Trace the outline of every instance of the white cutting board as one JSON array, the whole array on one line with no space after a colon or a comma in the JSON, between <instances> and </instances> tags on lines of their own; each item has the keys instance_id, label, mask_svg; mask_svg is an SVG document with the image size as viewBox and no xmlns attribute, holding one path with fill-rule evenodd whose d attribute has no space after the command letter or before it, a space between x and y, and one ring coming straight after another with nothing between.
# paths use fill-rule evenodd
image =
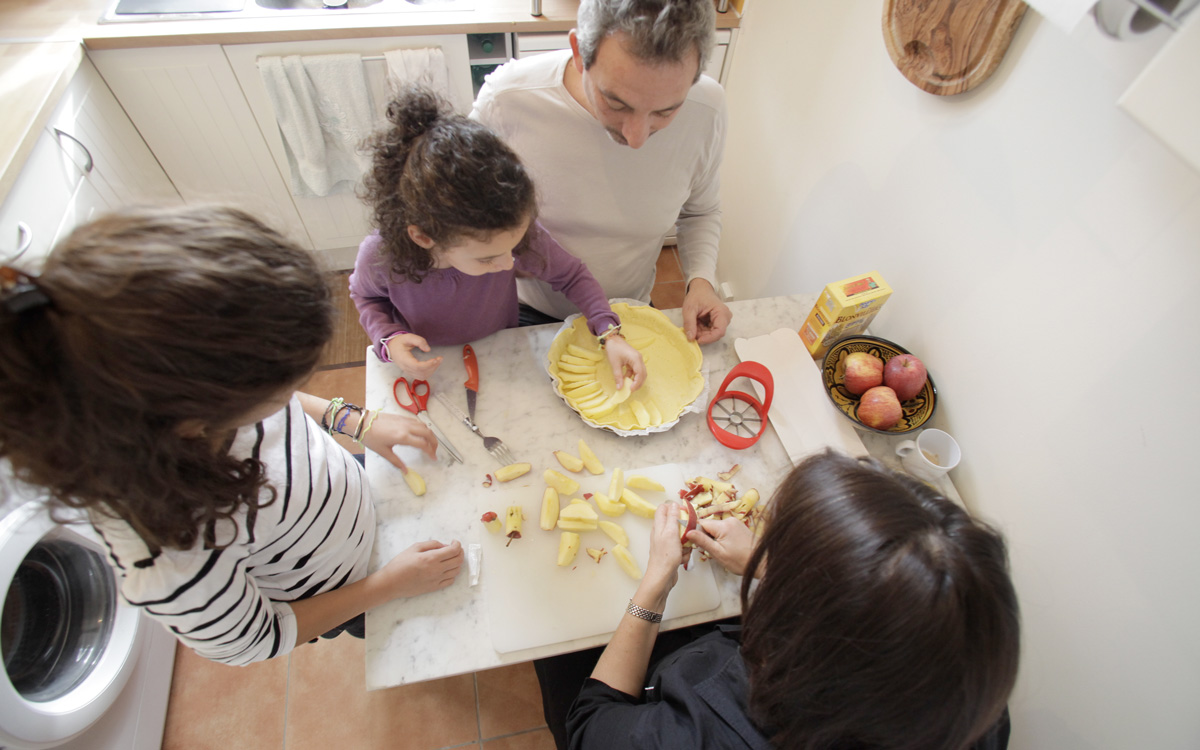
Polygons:
<instances>
[{"instance_id":1,"label":"white cutting board","mask_svg":"<svg viewBox=\"0 0 1200 750\"><path fill-rule=\"evenodd\" d=\"M508 505L522 505L525 515L522 538L509 542L503 532L482 534L481 584L495 650L504 653L614 632L638 583L624 572L610 553L615 543L601 531L580 532L580 551L571 567L558 567L556 561L561 530L543 531L539 525L542 495L546 486L540 472L536 470L494 493L487 493L478 513L493 510L503 520ZM709 563L702 563L680 572L679 580L669 597L664 615L666 619L709 611L720 606L720 595ZM649 468L624 469L625 477L641 474L663 484L665 492L633 490L654 505L676 498L686 479L678 465L668 464ZM601 519L622 525L630 539L629 549L644 572L649 550L649 534L654 521L626 512L614 519L597 511ZM557 470L581 483L576 498L587 492L607 492L613 467L607 467L601 476ZM585 547L604 548L609 551L598 564L586 554ZM570 497L560 497L561 506L569 503Z\"/></svg>"},{"instance_id":2,"label":"white cutting board","mask_svg":"<svg viewBox=\"0 0 1200 750\"><path fill-rule=\"evenodd\" d=\"M778 329L773 333L748 339L735 339L735 351L741 361L758 361L771 372L774 384L774 396L768 417L794 464L806 456L830 446L853 456L867 456L868 452L850 421L836 409L826 393L819 366L812 358L796 331L791 329ZM757 383L752 383L759 398L763 398L763 388ZM734 389L740 389L735 380Z\"/></svg>"}]
</instances>

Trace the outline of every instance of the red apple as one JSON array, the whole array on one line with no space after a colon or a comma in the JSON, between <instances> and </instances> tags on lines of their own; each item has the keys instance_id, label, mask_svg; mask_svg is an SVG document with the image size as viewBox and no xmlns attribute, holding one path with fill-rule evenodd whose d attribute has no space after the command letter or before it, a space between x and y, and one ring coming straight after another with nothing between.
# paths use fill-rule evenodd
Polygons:
<instances>
[{"instance_id":1,"label":"red apple","mask_svg":"<svg viewBox=\"0 0 1200 750\"><path fill-rule=\"evenodd\" d=\"M902 401L906 401L916 396L924 386L927 375L926 368L919 358L910 354L901 354L891 358L884 367L883 374L883 383L894 390L898 399Z\"/></svg>"},{"instance_id":2,"label":"red apple","mask_svg":"<svg viewBox=\"0 0 1200 750\"><path fill-rule=\"evenodd\" d=\"M880 359L866 352L854 352L847 355L844 362L844 370L843 383L847 391L856 395L865 393L868 389L878 386L883 383L883 376L884 364Z\"/></svg>"},{"instance_id":3,"label":"red apple","mask_svg":"<svg viewBox=\"0 0 1200 750\"><path fill-rule=\"evenodd\" d=\"M898 423L902 416L902 407L895 391L887 386L877 386L866 391L860 398L857 413L858 420L867 426L885 431Z\"/></svg>"}]
</instances>

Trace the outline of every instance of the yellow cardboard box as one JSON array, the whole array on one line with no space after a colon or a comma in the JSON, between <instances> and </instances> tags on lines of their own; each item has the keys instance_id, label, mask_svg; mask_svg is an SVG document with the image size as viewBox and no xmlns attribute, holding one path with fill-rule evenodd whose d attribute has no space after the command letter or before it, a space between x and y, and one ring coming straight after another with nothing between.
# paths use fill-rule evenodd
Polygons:
<instances>
[{"instance_id":1,"label":"yellow cardboard box","mask_svg":"<svg viewBox=\"0 0 1200 750\"><path fill-rule=\"evenodd\" d=\"M811 355L816 359L823 357L827 349L840 338L863 332L891 294L891 289L878 272L873 272L853 277L827 285L801 327L799 333Z\"/></svg>"}]
</instances>

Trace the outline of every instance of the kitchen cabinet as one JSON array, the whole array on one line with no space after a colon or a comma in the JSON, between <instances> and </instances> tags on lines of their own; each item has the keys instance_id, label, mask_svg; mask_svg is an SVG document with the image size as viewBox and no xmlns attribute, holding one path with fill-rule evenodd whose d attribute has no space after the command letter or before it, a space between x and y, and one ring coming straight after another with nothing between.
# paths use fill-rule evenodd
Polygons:
<instances>
[{"instance_id":1,"label":"kitchen cabinet","mask_svg":"<svg viewBox=\"0 0 1200 750\"><path fill-rule=\"evenodd\" d=\"M255 63L263 55L362 53L379 122L387 102L385 50L440 46L448 63L452 99L457 110L467 113L473 100L465 34L396 37L94 51L95 62L187 202L230 201L264 217L305 247L320 252L331 267L352 267L358 244L369 229L368 211L353 193L312 199L291 195L288 161L273 109Z\"/></svg>"},{"instance_id":2,"label":"kitchen cabinet","mask_svg":"<svg viewBox=\"0 0 1200 750\"><path fill-rule=\"evenodd\" d=\"M261 131L220 45L91 51L89 55L186 203L214 202L233 203L270 222L305 247L313 247L283 177L271 155Z\"/></svg>"},{"instance_id":3,"label":"kitchen cabinet","mask_svg":"<svg viewBox=\"0 0 1200 750\"><path fill-rule=\"evenodd\" d=\"M440 47L446 60L450 78L450 97L456 110L464 114L469 113L473 98L466 35L458 34L255 44L227 45L223 50L274 165L287 184L289 177L289 167L284 145L268 95L257 68L257 58L269 55L314 55L352 52L362 54L369 89L376 109L375 122L382 124L389 97L386 81L387 67L383 57L384 51ZM352 267L359 242L370 230L368 208L352 193L321 197L289 196L298 213L313 249L325 253L328 261L339 267Z\"/></svg>"},{"instance_id":4,"label":"kitchen cabinet","mask_svg":"<svg viewBox=\"0 0 1200 750\"><path fill-rule=\"evenodd\" d=\"M0 210L0 258L9 258L21 252L20 266L37 269L56 241L77 225L91 218L95 213L131 203L178 201L180 196L92 64L85 58L42 132Z\"/></svg>"},{"instance_id":5,"label":"kitchen cabinet","mask_svg":"<svg viewBox=\"0 0 1200 750\"><path fill-rule=\"evenodd\" d=\"M527 57L570 47L568 33L516 33L515 57ZM736 30L732 29L717 29L715 43L704 71L708 75L724 85L727 73L727 60L730 59Z\"/></svg>"}]
</instances>

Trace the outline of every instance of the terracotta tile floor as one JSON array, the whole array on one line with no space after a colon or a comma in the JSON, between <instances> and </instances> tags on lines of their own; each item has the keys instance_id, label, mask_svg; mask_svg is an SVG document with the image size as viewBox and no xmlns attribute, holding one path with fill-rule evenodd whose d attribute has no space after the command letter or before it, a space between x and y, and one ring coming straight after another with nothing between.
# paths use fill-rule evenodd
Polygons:
<instances>
[{"instance_id":1,"label":"terracotta tile floor","mask_svg":"<svg viewBox=\"0 0 1200 750\"><path fill-rule=\"evenodd\" d=\"M363 642L346 635L297 648L289 656L245 667L232 667L208 661L178 647L163 744L165 750L440 750L447 748L478 748L482 750L554 750L554 743L542 717L540 691L530 663L377 691L365 691L365 650ZM363 366L330 368L315 373L302 390L326 398L340 396L356 404L365 399L365 372ZM676 249L666 247L660 257L652 302L661 309L680 307L684 293L683 277Z\"/></svg>"}]
</instances>

